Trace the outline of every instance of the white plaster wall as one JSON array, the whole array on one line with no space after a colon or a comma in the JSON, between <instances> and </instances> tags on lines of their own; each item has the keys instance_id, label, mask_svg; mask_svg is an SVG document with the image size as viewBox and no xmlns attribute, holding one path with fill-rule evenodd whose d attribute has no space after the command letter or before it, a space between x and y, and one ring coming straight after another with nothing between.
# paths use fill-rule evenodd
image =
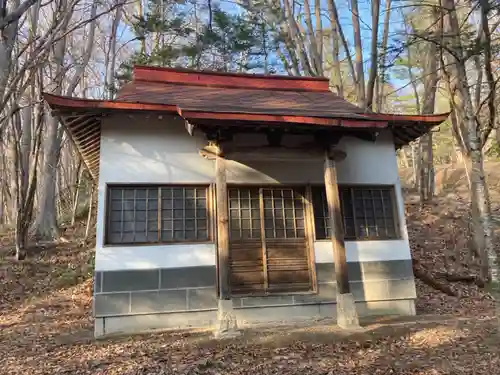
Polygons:
<instances>
[{"instance_id":1,"label":"white plaster wall","mask_svg":"<svg viewBox=\"0 0 500 375\"><path fill-rule=\"evenodd\" d=\"M401 260L411 259L409 244L407 240L385 240L381 241L345 241L347 262L363 262L378 261ZM314 241L314 251L316 263L334 263L333 253L333 249L331 241Z\"/></svg>"},{"instance_id":2,"label":"white plaster wall","mask_svg":"<svg viewBox=\"0 0 500 375\"><path fill-rule=\"evenodd\" d=\"M96 252L95 271L125 270L142 269L167 268L179 268L197 266L215 266L216 262L216 250L214 244L185 244L180 245L157 245L139 246L121 246L117 247L113 246L101 247Z\"/></svg>"},{"instance_id":3,"label":"white plaster wall","mask_svg":"<svg viewBox=\"0 0 500 375\"><path fill-rule=\"evenodd\" d=\"M214 243L182 245L113 246L104 246L105 198L107 184L120 183L198 183L207 184L214 180L214 163L199 156L197 150L205 145L205 139L199 134L189 138L182 122L171 117L160 119L156 116L137 116L131 117L124 115L105 118L102 124L101 134L100 179L99 177L95 268L100 271L107 270L169 268L210 265L216 265L215 248Z\"/></svg>"},{"instance_id":4,"label":"white plaster wall","mask_svg":"<svg viewBox=\"0 0 500 375\"><path fill-rule=\"evenodd\" d=\"M183 123L180 119L122 115L105 118L102 123L100 169L98 196L96 255L96 269L101 270L191 266L215 264L215 247L213 243L191 245L103 246L106 185L116 183L196 183L207 184L215 181L215 162L204 159L197 151L207 143L199 132L193 137L188 136ZM346 242L348 261L403 259L409 258L409 247L404 215L404 208L396 162L396 155L390 133L383 133L375 143L348 137L342 139L338 146L347 153L346 159L337 164L338 183L358 183L395 185L402 235L402 241ZM228 183L239 184L312 183L323 183L323 159L298 154L295 160L258 161L240 155L238 161L232 160L227 163ZM329 241L316 242L315 251L318 262L330 262L332 251ZM252 136L244 135L235 140L239 145L262 144L263 136ZM303 137L289 137L286 141L289 145L311 139Z\"/></svg>"}]
</instances>

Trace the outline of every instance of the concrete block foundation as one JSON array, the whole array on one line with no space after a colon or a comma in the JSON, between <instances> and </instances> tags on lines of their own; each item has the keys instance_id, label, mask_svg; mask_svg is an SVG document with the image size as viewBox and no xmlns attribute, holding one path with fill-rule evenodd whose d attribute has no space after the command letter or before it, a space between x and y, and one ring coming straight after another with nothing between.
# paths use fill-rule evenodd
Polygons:
<instances>
[{"instance_id":1,"label":"concrete block foundation","mask_svg":"<svg viewBox=\"0 0 500 375\"><path fill-rule=\"evenodd\" d=\"M217 310L175 312L101 317L95 318L95 336L99 337L116 334L138 333L159 330L192 329L215 329L217 322ZM336 303L316 303L318 304L282 305L234 308L234 314L237 320L238 328L247 328L257 325L274 323L279 324L310 321L325 318L331 318L336 319ZM355 302L356 307L359 317L368 317L397 315L400 316L415 316L415 304L413 299L402 300Z\"/></svg>"}]
</instances>

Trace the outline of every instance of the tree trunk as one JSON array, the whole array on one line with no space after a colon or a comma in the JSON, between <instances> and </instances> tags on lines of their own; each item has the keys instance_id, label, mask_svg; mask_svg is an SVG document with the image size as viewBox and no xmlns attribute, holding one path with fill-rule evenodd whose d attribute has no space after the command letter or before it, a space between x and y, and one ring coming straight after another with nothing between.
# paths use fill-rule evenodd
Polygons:
<instances>
[{"instance_id":1,"label":"tree trunk","mask_svg":"<svg viewBox=\"0 0 500 375\"><path fill-rule=\"evenodd\" d=\"M378 59L378 28L379 20L380 4L380 0L371 0L372 21L371 52L371 60L369 77L367 89L367 94L365 107L368 109L372 109L373 102L374 98L375 89L375 85L377 77Z\"/></svg>"},{"instance_id":2,"label":"tree trunk","mask_svg":"<svg viewBox=\"0 0 500 375\"><path fill-rule=\"evenodd\" d=\"M95 183L91 183L89 198L89 204L87 220L86 229L84 239L86 242L88 239L90 234L90 230L92 223L92 215L94 208L94 199L95 187Z\"/></svg>"},{"instance_id":3,"label":"tree trunk","mask_svg":"<svg viewBox=\"0 0 500 375\"><path fill-rule=\"evenodd\" d=\"M351 6L353 27L354 35L355 53L357 88L356 90L358 106L365 108L366 102L365 91L365 87L363 59L363 54L361 38L360 17L358 7L358 0L350 0Z\"/></svg>"},{"instance_id":4,"label":"tree trunk","mask_svg":"<svg viewBox=\"0 0 500 375\"><path fill-rule=\"evenodd\" d=\"M315 75L322 75L322 59L319 53L318 47L316 43L317 42L315 30L313 28L311 13L310 8L309 0L304 0L304 11L305 15L304 19L307 27L307 34L309 34L309 49L308 47L311 64L314 67ZM316 32L320 32L318 29ZM315 3L318 1L316 0Z\"/></svg>"},{"instance_id":5,"label":"tree trunk","mask_svg":"<svg viewBox=\"0 0 500 375\"><path fill-rule=\"evenodd\" d=\"M498 284L498 258L494 247L490 203L488 188L485 178L481 142L477 126L478 120L474 111L472 98L468 85L467 72L465 64L464 54L459 36L459 23L455 7L454 0L441 0L445 11L443 15L444 35L452 35L453 53L446 53L449 70L450 82L450 96L453 100L454 109L460 115L467 133L466 137L471 167L471 182L472 186L471 201L477 208L476 212L472 212L478 223L477 233L481 235L484 241L484 250L489 262L489 275L488 279Z\"/></svg>"},{"instance_id":6,"label":"tree trunk","mask_svg":"<svg viewBox=\"0 0 500 375\"><path fill-rule=\"evenodd\" d=\"M71 219L71 225L73 226L75 225L78 207L80 190L80 186L83 174L84 168L82 167L82 163L81 159L79 159L78 166L76 172L76 180L74 184L73 199L73 205Z\"/></svg>"},{"instance_id":7,"label":"tree trunk","mask_svg":"<svg viewBox=\"0 0 500 375\"><path fill-rule=\"evenodd\" d=\"M47 124L47 137L44 149L44 164L43 168L44 172L40 195L40 206L38 218L35 227L36 236L38 239L52 241L59 237L59 228L57 222L56 197L57 166L59 161L62 133L59 129L59 120L49 114ZM96 15L98 2L94 2L90 12L90 16L93 20L90 24L84 51L82 54L83 62L75 68L75 72L68 84L66 95L71 95L79 83L83 75L85 69L89 61L94 39L96 23L95 15ZM66 50L66 37L62 37L56 44L54 50L54 62L56 65L55 77L54 81L55 87L54 93L61 95L63 81L66 71L64 65L64 58ZM67 29L71 13L69 13L62 28L63 30Z\"/></svg>"},{"instance_id":8,"label":"tree trunk","mask_svg":"<svg viewBox=\"0 0 500 375\"><path fill-rule=\"evenodd\" d=\"M26 222L27 218L25 212L28 193L29 175L29 163L31 144L31 110L28 106L22 109L22 118L18 112L13 118L14 142L15 154L14 164L17 175L16 180L17 201L16 210L17 213L16 218L15 242L16 252L16 259L21 260L25 258L26 253L27 231L28 224Z\"/></svg>"},{"instance_id":9,"label":"tree trunk","mask_svg":"<svg viewBox=\"0 0 500 375\"><path fill-rule=\"evenodd\" d=\"M439 78L437 73L438 65L438 59L436 43L428 43L426 52L427 57L424 61L423 71L424 79L424 92L421 110L421 114L433 114L435 109L435 102L437 86ZM430 132L420 138L419 144L420 148L420 184L419 188L420 192L420 200L422 204L431 200L434 194L433 150L432 133ZM440 31L438 28L439 24L435 9L432 13L432 34L437 36Z\"/></svg>"},{"instance_id":10,"label":"tree trunk","mask_svg":"<svg viewBox=\"0 0 500 375\"><path fill-rule=\"evenodd\" d=\"M108 50L106 54L105 61L105 81L106 97L109 99L113 99L116 92L116 88L114 83L115 77L116 54L117 36L118 26L119 26L123 10L123 4L117 7L113 20L109 42Z\"/></svg>"},{"instance_id":11,"label":"tree trunk","mask_svg":"<svg viewBox=\"0 0 500 375\"><path fill-rule=\"evenodd\" d=\"M377 112L381 112L384 106L384 93L385 83L386 59L389 29L391 10L391 0L385 0L385 14L384 21L383 34L380 54L381 56L380 72L378 75L377 87L376 110Z\"/></svg>"},{"instance_id":12,"label":"tree trunk","mask_svg":"<svg viewBox=\"0 0 500 375\"><path fill-rule=\"evenodd\" d=\"M47 137L44 146L44 159L42 185L40 188L40 197L38 219L36 225L36 239L51 241L59 238L59 229L57 221L56 200L56 181L57 167L60 151L60 141L58 138L58 130L59 122L57 118L50 116L47 123Z\"/></svg>"},{"instance_id":13,"label":"tree trunk","mask_svg":"<svg viewBox=\"0 0 500 375\"><path fill-rule=\"evenodd\" d=\"M336 54L338 61L338 39L336 42L335 40L338 36L342 42L346 58L351 75L355 86L357 87L358 83L355 70L350 51L348 43L341 26L340 20L337 8L334 0L327 0L328 6L329 15L331 20L332 28L333 47L334 59ZM335 70L335 74L342 85L340 62L335 66L335 59L333 69ZM344 91L342 86L338 89L342 94L339 93L339 95L344 96L343 91Z\"/></svg>"}]
</instances>

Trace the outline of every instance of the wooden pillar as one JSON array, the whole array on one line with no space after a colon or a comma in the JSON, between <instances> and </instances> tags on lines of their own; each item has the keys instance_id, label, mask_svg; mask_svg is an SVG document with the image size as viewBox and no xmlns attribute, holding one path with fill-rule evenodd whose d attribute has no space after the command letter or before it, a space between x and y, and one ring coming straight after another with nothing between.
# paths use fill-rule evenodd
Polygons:
<instances>
[{"instance_id":1,"label":"wooden pillar","mask_svg":"<svg viewBox=\"0 0 500 375\"><path fill-rule=\"evenodd\" d=\"M217 145L215 152L216 156L215 162L216 176L216 207L217 245L217 250L219 286L218 312L216 329L214 333L216 338L233 337L239 335L236 316L234 312L231 296L230 285L229 254L229 221L228 198L226 176L226 162L220 145Z\"/></svg>"},{"instance_id":2,"label":"wooden pillar","mask_svg":"<svg viewBox=\"0 0 500 375\"><path fill-rule=\"evenodd\" d=\"M219 283L219 298L223 300L230 300L229 255L229 225L228 200L226 176L226 161L223 156L220 146L217 150L216 161L215 160L216 169L216 204L217 218L216 222L217 234L218 267Z\"/></svg>"},{"instance_id":3,"label":"wooden pillar","mask_svg":"<svg viewBox=\"0 0 500 375\"><path fill-rule=\"evenodd\" d=\"M340 161L344 159L346 155L341 151L331 151L329 146L325 152L324 171L325 186L331 231L331 236L334 258L337 287L336 305L337 309L337 323L341 328L348 329L359 329L359 321L353 296L350 292L344 235L343 222L336 170L336 161Z\"/></svg>"},{"instance_id":4,"label":"wooden pillar","mask_svg":"<svg viewBox=\"0 0 500 375\"><path fill-rule=\"evenodd\" d=\"M329 215L329 219L331 230L331 237L333 249L337 287L338 293L343 294L350 293L350 289L348 279L347 263L344 236L344 232L342 222L341 206L339 193L334 155L330 155L330 152L326 151L325 156L324 174L326 194Z\"/></svg>"}]
</instances>

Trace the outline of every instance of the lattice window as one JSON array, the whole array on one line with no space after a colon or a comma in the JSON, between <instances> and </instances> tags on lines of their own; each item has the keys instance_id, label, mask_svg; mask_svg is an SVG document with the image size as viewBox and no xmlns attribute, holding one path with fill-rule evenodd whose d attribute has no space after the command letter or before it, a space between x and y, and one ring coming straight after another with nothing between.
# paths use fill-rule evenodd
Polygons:
<instances>
[{"instance_id":1,"label":"lattice window","mask_svg":"<svg viewBox=\"0 0 500 375\"><path fill-rule=\"evenodd\" d=\"M169 187L161 189L161 241L198 241L208 240L208 234L206 188L186 187Z\"/></svg>"},{"instance_id":2,"label":"lattice window","mask_svg":"<svg viewBox=\"0 0 500 375\"><path fill-rule=\"evenodd\" d=\"M395 239L399 238L397 219L395 212L395 204L394 191L393 187L380 186L340 186L341 212L342 210L344 232L346 240L370 240ZM316 239L326 239L330 238L331 234L325 188L323 187L313 187L313 203L315 219L315 223Z\"/></svg>"},{"instance_id":3,"label":"lattice window","mask_svg":"<svg viewBox=\"0 0 500 375\"><path fill-rule=\"evenodd\" d=\"M158 187L128 187L109 187L108 223L106 240L107 244L131 244L194 241L205 241L209 240L207 200L207 187L184 187L178 186Z\"/></svg>"},{"instance_id":4,"label":"lattice window","mask_svg":"<svg viewBox=\"0 0 500 375\"><path fill-rule=\"evenodd\" d=\"M260 205L259 188L229 188L229 201L230 233L231 239L235 240L240 239L259 239L261 236Z\"/></svg>"},{"instance_id":5,"label":"lattice window","mask_svg":"<svg viewBox=\"0 0 500 375\"><path fill-rule=\"evenodd\" d=\"M304 202L302 194L292 189L263 189L264 215L265 238L305 238L304 212Z\"/></svg>"}]
</instances>

